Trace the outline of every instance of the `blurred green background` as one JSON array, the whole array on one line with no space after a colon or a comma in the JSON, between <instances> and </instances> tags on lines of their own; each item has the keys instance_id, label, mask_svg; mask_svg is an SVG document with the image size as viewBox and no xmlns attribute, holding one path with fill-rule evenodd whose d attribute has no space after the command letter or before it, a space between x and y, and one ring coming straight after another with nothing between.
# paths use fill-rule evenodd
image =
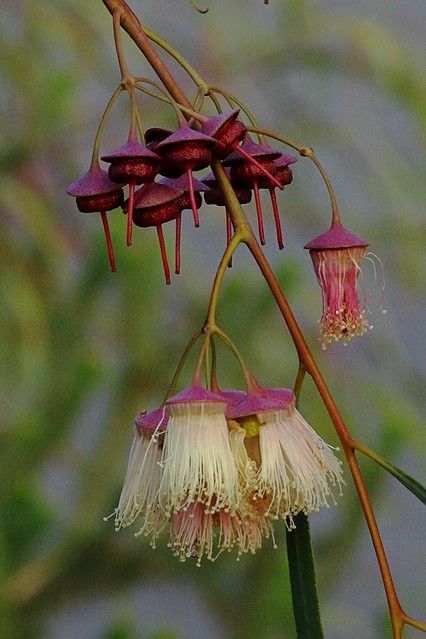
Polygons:
<instances>
[{"instance_id":1,"label":"blurred green background","mask_svg":"<svg viewBox=\"0 0 426 639\"><path fill-rule=\"evenodd\" d=\"M0 200L2 240L0 244L1 405L0 638L5 639L237 639L294 637L283 528L278 528L279 551L269 548L238 563L228 555L201 567L178 564L164 544L155 552L128 530L117 533L101 519L117 504L131 440L133 415L160 402L185 342L204 319L210 282L224 245L224 213L218 208L202 208L200 231L184 219L183 274L165 287L154 229L136 232L132 250L124 247L124 222L119 212L109 215L119 272L109 273L99 216L80 215L64 189L87 169L98 119L119 78L112 43L110 18L102 3L79 0L4 0L0 17ZM171 41L211 83L231 90L248 104L263 125L315 148L334 182L346 226L366 238L385 263L387 316L373 315L374 329L364 338L321 352L318 337L320 294L303 244L327 228L329 217L327 194L313 166L302 158L294 168L294 184L279 195L287 250L277 254L266 197L267 252L353 433L412 474L424 480L425 317L426 67L426 6L423 0L272 0L266 8L261 0L203 0L211 11L202 17L184 0L132 1L132 7L140 18ZM338 507L311 517L325 634L330 639L390 637L383 587L350 478ZM268 291L243 248L237 254L222 291L219 318L263 383L292 385L298 360ZM415 498L369 462L361 459L401 599L409 614L423 616L424 514ZM309 380L302 393L302 411L324 438L335 445L338 440ZM128 127L128 106L123 98L113 113L102 150L124 143ZM171 111L148 98L140 104L146 126L174 125ZM233 362L221 352L220 378L226 385L243 383ZM136 75L154 76L129 42L129 62ZM173 228L164 228L172 258ZM185 75L177 72L190 96L194 92ZM421 636L409 628L404 637Z\"/></svg>"}]
</instances>

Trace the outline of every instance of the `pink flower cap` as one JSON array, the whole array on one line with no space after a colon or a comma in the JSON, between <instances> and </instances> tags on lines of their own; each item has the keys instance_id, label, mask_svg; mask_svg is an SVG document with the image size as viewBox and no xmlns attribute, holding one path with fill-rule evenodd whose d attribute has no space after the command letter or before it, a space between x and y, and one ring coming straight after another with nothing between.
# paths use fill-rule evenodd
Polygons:
<instances>
[{"instance_id":1,"label":"pink flower cap","mask_svg":"<svg viewBox=\"0 0 426 639\"><path fill-rule=\"evenodd\" d=\"M290 389L280 388L264 388L259 386L254 392L249 392L241 402L229 406L226 412L226 418L235 418L244 417L261 413L281 410L288 407L295 399L294 393Z\"/></svg>"},{"instance_id":2,"label":"pink flower cap","mask_svg":"<svg viewBox=\"0 0 426 639\"><path fill-rule=\"evenodd\" d=\"M147 146L143 145L136 141L128 141L127 143L105 155L100 158L103 160L109 162L122 158L145 158L160 161L161 157L156 153L149 149Z\"/></svg>"},{"instance_id":3,"label":"pink flower cap","mask_svg":"<svg viewBox=\"0 0 426 639\"><path fill-rule=\"evenodd\" d=\"M277 167L284 167L294 163L297 162L297 158L293 156L283 153L282 154L278 159L274 160L274 165Z\"/></svg>"},{"instance_id":4,"label":"pink flower cap","mask_svg":"<svg viewBox=\"0 0 426 639\"><path fill-rule=\"evenodd\" d=\"M277 160L282 156L281 152L271 148L270 146L263 144L258 144L247 134L241 146L241 147L249 156L256 158L261 158L273 160ZM238 151L234 151L223 162L224 166L230 166L236 163L240 163L247 162L247 159L241 155Z\"/></svg>"},{"instance_id":5,"label":"pink flower cap","mask_svg":"<svg viewBox=\"0 0 426 639\"><path fill-rule=\"evenodd\" d=\"M292 403L295 399L295 395L292 389L284 388L266 388L260 387L261 394L265 393L265 396L268 397L274 398L278 401L283 403L284 405L288 405Z\"/></svg>"},{"instance_id":6,"label":"pink flower cap","mask_svg":"<svg viewBox=\"0 0 426 639\"><path fill-rule=\"evenodd\" d=\"M235 405L239 403L246 397L246 393L242 390L230 389L221 389L216 392L221 395L229 406Z\"/></svg>"},{"instance_id":7,"label":"pink flower cap","mask_svg":"<svg viewBox=\"0 0 426 639\"><path fill-rule=\"evenodd\" d=\"M139 431L140 435L145 430L154 432L158 427L161 423L162 430L166 430L169 419L169 415L167 409L164 405L152 410L147 412L143 412L138 415L135 419L135 425Z\"/></svg>"},{"instance_id":8,"label":"pink flower cap","mask_svg":"<svg viewBox=\"0 0 426 639\"><path fill-rule=\"evenodd\" d=\"M194 385L194 384L168 399L165 404L169 405L187 403L219 403L226 404L226 401L222 395L210 391L198 385Z\"/></svg>"},{"instance_id":9,"label":"pink flower cap","mask_svg":"<svg viewBox=\"0 0 426 639\"><path fill-rule=\"evenodd\" d=\"M67 194L76 197L87 197L99 195L116 191L121 189L120 185L111 181L106 171L102 169L99 165L95 165L83 176L71 184L66 190Z\"/></svg>"},{"instance_id":10,"label":"pink flower cap","mask_svg":"<svg viewBox=\"0 0 426 639\"><path fill-rule=\"evenodd\" d=\"M209 174L203 177L201 181L207 186L210 188L217 188L218 184L217 183L216 177L213 172L210 172ZM231 170L230 167L223 167L228 179L230 179Z\"/></svg>"},{"instance_id":11,"label":"pink flower cap","mask_svg":"<svg viewBox=\"0 0 426 639\"><path fill-rule=\"evenodd\" d=\"M145 185L135 193L134 204L135 208L147 208L165 204L176 199L182 195L183 191L155 182Z\"/></svg>"},{"instance_id":12,"label":"pink flower cap","mask_svg":"<svg viewBox=\"0 0 426 639\"><path fill-rule=\"evenodd\" d=\"M171 178L165 177L161 179L159 183L162 185L185 192L189 192L190 190L188 175L186 172L185 174L178 178ZM203 181L199 180L194 177L192 177L193 192L206 192L209 188Z\"/></svg>"},{"instance_id":13,"label":"pink flower cap","mask_svg":"<svg viewBox=\"0 0 426 639\"><path fill-rule=\"evenodd\" d=\"M173 131L169 129L158 127L153 127L146 130L144 135L145 141L149 148L154 148L158 143L166 138L171 135Z\"/></svg>"},{"instance_id":14,"label":"pink flower cap","mask_svg":"<svg viewBox=\"0 0 426 639\"><path fill-rule=\"evenodd\" d=\"M204 133L212 137L216 137L216 135L220 130L223 126L237 119L240 112L239 107L230 111L226 111L214 116L208 117L202 122L202 128Z\"/></svg>"},{"instance_id":15,"label":"pink flower cap","mask_svg":"<svg viewBox=\"0 0 426 639\"><path fill-rule=\"evenodd\" d=\"M161 152L171 146L195 142L204 144L205 146L214 147L216 144L216 140L210 136L191 128L186 124L181 124L178 129L162 140L155 146L155 151L160 151Z\"/></svg>"},{"instance_id":16,"label":"pink flower cap","mask_svg":"<svg viewBox=\"0 0 426 639\"><path fill-rule=\"evenodd\" d=\"M328 231L320 235L304 246L305 249L314 250L323 250L338 249L358 247L366 247L369 243L358 236L350 232L339 223L334 223Z\"/></svg>"}]
</instances>

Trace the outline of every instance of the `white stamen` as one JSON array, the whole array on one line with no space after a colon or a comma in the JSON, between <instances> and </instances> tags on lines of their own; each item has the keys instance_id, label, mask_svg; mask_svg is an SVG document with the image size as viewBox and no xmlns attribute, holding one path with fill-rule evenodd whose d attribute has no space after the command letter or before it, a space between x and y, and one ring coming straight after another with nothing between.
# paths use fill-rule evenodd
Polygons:
<instances>
[{"instance_id":1,"label":"white stamen","mask_svg":"<svg viewBox=\"0 0 426 639\"><path fill-rule=\"evenodd\" d=\"M156 507L155 503L158 493L161 477L161 469L159 465L161 458L161 453L158 443L158 435L161 433L167 410L163 408L163 417L150 436L140 435L138 429L135 433L130 453L127 470L119 502L115 512L115 524L116 530L131 525L138 516L143 515L144 523L141 530L152 527L153 523L159 518L154 513Z\"/></svg>"},{"instance_id":2,"label":"white stamen","mask_svg":"<svg viewBox=\"0 0 426 639\"><path fill-rule=\"evenodd\" d=\"M171 415L165 437L162 458L164 469L159 492L159 503L166 512L176 512L194 502L203 503L208 511L213 513L221 509L228 511L235 511L241 497L241 493L238 482L238 473L231 451L227 425L224 415L225 404L209 402L191 402L170 405Z\"/></svg>"},{"instance_id":3,"label":"white stamen","mask_svg":"<svg viewBox=\"0 0 426 639\"><path fill-rule=\"evenodd\" d=\"M340 461L335 457L330 446L321 439L293 406L287 411L279 411L262 414L262 418L266 423L260 427L260 449L262 462L259 472L259 482L257 492L259 497L269 496L271 501L267 513L274 517L278 516L286 520L289 528L294 526L292 516L301 511L308 513L329 505L328 500L335 502L330 486L338 485L340 493L343 481Z\"/></svg>"}]
</instances>

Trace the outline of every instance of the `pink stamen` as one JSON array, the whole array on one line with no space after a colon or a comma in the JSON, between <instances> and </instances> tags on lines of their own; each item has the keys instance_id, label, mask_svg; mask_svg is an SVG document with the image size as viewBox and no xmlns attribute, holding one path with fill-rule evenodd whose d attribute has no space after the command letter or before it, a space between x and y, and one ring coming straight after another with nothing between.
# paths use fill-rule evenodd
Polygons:
<instances>
[{"instance_id":1,"label":"pink stamen","mask_svg":"<svg viewBox=\"0 0 426 639\"><path fill-rule=\"evenodd\" d=\"M132 239L133 219L134 197L135 184L131 181L129 184L129 198L128 202L127 221L127 246L132 245Z\"/></svg>"},{"instance_id":2,"label":"pink stamen","mask_svg":"<svg viewBox=\"0 0 426 639\"><path fill-rule=\"evenodd\" d=\"M284 247L280 217L278 207L276 196L275 189L269 189L272 205L277 237L277 243L280 250L282 250Z\"/></svg>"},{"instance_id":3,"label":"pink stamen","mask_svg":"<svg viewBox=\"0 0 426 639\"><path fill-rule=\"evenodd\" d=\"M247 153L244 149L239 146L235 146L235 150L243 156L263 172L276 186L282 190L284 187L266 168L253 157Z\"/></svg>"},{"instance_id":4,"label":"pink stamen","mask_svg":"<svg viewBox=\"0 0 426 639\"><path fill-rule=\"evenodd\" d=\"M167 285L171 285L170 272L165 244L164 237L162 229L162 225L157 225L157 233L159 241L162 261L163 265L166 283Z\"/></svg>"},{"instance_id":5,"label":"pink stamen","mask_svg":"<svg viewBox=\"0 0 426 639\"><path fill-rule=\"evenodd\" d=\"M260 242L264 246L266 242L264 233L263 216L260 198L259 191L257 183L253 183L253 187L255 198L257 217L258 223L258 227Z\"/></svg>"},{"instance_id":6,"label":"pink stamen","mask_svg":"<svg viewBox=\"0 0 426 639\"><path fill-rule=\"evenodd\" d=\"M232 238L232 223L230 215L227 209L226 210L226 227L227 241L227 245L228 247L230 243ZM228 268L232 268L232 257L231 257L228 263Z\"/></svg>"},{"instance_id":7,"label":"pink stamen","mask_svg":"<svg viewBox=\"0 0 426 639\"><path fill-rule=\"evenodd\" d=\"M192 176L192 172L190 168L189 170L188 168L187 173L189 188L189 193L191 206L193 214L194 224L197 229L199 226L199 222L198 211L195 200L193 184Z\"/></svg>"},{"instance_id":8,"label":"pink stamen","mask_svg":"<svg viewBox=\"0 0 426 639\"><path fill-rule=\"evenodd\" d=\"M180 212L176 219L175 242L175 273L178 274L180 273L181 255L181 214Z\"/></svg>"},{"instance_id":9,"label":"pink stamen","mask_svg":"<svg viewBox=\"0 0 426 639\"><path fill-rule=\"evenodd\" d=\"M114 254L111 237L107 216L104 210L101 214L102 224L103 222L104 233L106 241L108 253L110 266L112 272L116 271Z\"/></svg>"}]
</instances>

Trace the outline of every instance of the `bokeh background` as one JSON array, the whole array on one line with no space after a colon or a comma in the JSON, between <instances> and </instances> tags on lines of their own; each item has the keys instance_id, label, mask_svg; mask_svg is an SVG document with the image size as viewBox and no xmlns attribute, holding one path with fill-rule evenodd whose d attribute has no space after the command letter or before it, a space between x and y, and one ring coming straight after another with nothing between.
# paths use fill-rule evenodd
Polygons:
<instances>
[{"instance_id":1,"label":"bokeh background","mask_svg":"<svg viewBox=\"0 0 426 639\"><path fill-rule=\"evenodd\" d=\"M110 17L101 2L78 0L3 0L0 18L0 194L1 232L0 317L1 327L0 636L5 639L269 639L294 637L283 527L278 530L279 550L269 548L237 563L228 555L211 565L178 564L164 544L155 552L128 530L117 533L102 519L117 503L132 435L133 415L160 402L185 342L204 318L210 282L224 245L224 214L220 208L202 209L200 231L184 219L183 274L165 287L154 229L136 232L133 249L124 248L124 219L118 212L109 215L119 272L109 273L100 218L79 214L64 189L87 169L98 118L119 79L112 42ZM425 318L426 86L425 0L271 0L268 7L260 0L203 0L211 11L202 17L184 0L132 1L132 6L145 22L171 40L211 83L230 89L249 105L263 125L315 148L334 182L346 225L369 240L385 266L387 315L372 315L373 331L345 347L333 346L323 353L317 340L320 294L303 244L327 228L330 211L324 186L310 161L301 159L294 168L295 182L279 195L287 249L278 255L265 197L268 241L266 250L352 432L394 462L424 481ZM325 634L330 639L390 637L384 593L354 488L349 480L338 507L311 517ZM296 355L270 294L242 248L226 278L220 301L220 321L264 384L292 385L297 365ZM409 613L424 617L425 514L414 497L367 460L361 460L401 599ZM336 445L336 436L314 389L308 380L302 394L302 411L325 439ZM106 132L103 151L123 143L128 130L128 107L124 97L114 111ZM146 126L174 125L172 111L148 98L140 103ZM243 383L233 362L221 351L220 380L226 385ZM154 77L136 49L128 42L129 63L136 74ZM194 89L182 73L175 71L191 96ZM172 257L173 228L165 229ZM407 629L406 638L421 636L418 631Z\"/></svg>"}]
</instances>

